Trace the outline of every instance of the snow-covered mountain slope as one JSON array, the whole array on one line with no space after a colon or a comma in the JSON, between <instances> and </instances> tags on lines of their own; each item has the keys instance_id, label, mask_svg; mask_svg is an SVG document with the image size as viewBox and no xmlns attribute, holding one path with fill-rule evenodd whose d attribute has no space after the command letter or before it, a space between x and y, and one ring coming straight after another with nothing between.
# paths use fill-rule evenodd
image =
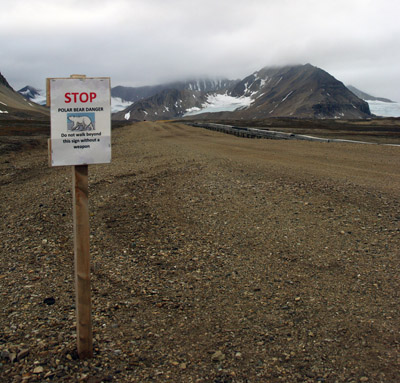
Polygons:
<instances>
[{"instance_id":1,"label":"snow-covered mountain slope","mask_svg":"<svg viewBox=\"0 0 400 383\"><path fill-rule=\"evenodd\" d=\"M28 85L18 91L23 97L30 101L40 105L45 105L46 103L46 93L44 90L40 90Z\"/></svg>"},{"instance_id":2,"label":"snow-covered mountain slope","mask_svg":"<svg viewBox=\"0 0 400 383\"><path fill-rule=\"evenodd\" d=\"M206 100L206 93L198 91L171 89L165 89L159 93L148 98L134 103L126 109L113 115L113 119L120 120L151 120L172 119L177 117L181 117L189 110L193 110L193 108L201 108L201 106Z\"/></svg>"},{"instance_id":3,"label":"snow-covered mountain slope","mask_svg":"<svg viewBox=\"0 0 400 383\"><path fill-rule=\"evenodd\" d=\"M175 89L181 91L185 90L197 92L218 92L223 91L233 86L238 81L223 79L199 79L195 80L191 80L164 84L152 86L136 87L132 87L116 86L111 89L111 93L112 97L120 98L121 100L134 102L149 98L168 89Z\"/></svg>"}]
</instances>

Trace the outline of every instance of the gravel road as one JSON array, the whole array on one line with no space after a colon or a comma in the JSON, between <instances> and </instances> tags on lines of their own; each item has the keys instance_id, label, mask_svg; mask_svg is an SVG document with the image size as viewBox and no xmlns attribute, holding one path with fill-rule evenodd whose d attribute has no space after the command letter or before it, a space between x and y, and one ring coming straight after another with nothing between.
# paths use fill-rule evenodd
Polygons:
<instances>
[{"instance_id":1,"label":"gravel road","mask_svg":"<svg viewBox=\"0 0 400 383\"><path fill-rule=\"evenodd\" d=\"M145 122L113 130L113 162L107 165L93 165L89 167L94 359L77 360L76 347L71 196L71 168L48 168L46 150L40 147L0 155L1 213L0 275L1 297L0 374L3 382L215 382L400 382L400 225L400 148L383 146L246 139L176 123Z\"/></svg>"}]
</instances>

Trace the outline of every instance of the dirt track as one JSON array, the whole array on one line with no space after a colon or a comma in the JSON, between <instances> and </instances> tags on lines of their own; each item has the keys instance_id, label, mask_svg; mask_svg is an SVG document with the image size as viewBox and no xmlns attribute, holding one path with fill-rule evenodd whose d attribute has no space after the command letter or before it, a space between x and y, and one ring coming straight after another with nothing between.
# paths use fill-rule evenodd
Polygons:
<instances>
[{"instance_id":1,"label":"dirt track","mask_svg":"<svg viewBox=\"0 0 400 383\"><path fill-rule=\"evenodd\" d=\"M93 262L92 286L95 358L84 362L75 359L75 343L70 168L47 168L47 152L39 149L0 156L1 211L4 217L1 224L1 301L0 375L7 381L80 381L151 382L400 382L400 281L398 276L400 259L400 148L373 145L329 144L245 139L179 124L146 122L113 131L113 164L90 166L91 251Z\"/></svg>"}]
</instances>

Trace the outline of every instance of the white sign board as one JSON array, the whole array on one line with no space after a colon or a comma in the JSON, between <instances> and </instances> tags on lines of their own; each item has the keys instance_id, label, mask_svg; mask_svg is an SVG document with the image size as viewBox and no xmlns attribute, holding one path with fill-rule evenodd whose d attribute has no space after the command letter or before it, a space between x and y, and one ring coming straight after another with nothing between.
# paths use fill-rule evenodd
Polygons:
<instances>
[{"instance_id":1,"label":"white sign board","mask_svg":"<svg viewBox=\"0 0 400 383\"><path fill-rule=\"evenodd\" d=\"M49 82L51 119L51 166L97 164L111 162L111 109L110 78L51 78Z\"/></svg>"}]
</instances>

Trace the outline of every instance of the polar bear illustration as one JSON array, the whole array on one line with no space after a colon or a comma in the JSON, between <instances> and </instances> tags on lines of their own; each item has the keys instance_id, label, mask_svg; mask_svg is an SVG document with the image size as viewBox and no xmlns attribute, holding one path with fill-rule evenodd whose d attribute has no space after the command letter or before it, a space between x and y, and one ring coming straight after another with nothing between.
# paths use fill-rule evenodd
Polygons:
<instances>
[{"instance_id":1,"label":"polar bear illustration","mask_svg":"<svg viewBox=\"0 0 400 383\"><path fill-rule=\"evenodd\" d=\"M82 116L68 116L68 120L70 120L73 124L71 130L79 130L81 131L94 130L94 126L92 121L89 116L84 115Z\"/></svg>"}]
</instances>

